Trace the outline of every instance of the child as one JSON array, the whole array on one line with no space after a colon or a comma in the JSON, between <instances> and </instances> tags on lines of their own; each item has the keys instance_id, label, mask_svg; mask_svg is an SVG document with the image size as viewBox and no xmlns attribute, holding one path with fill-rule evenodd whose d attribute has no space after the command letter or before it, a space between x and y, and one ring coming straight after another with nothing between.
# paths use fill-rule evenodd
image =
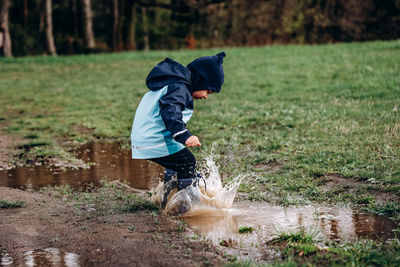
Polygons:
<instances>
[{"instance_id":1,"label":"child","mask_svg":"<svg viewBox=\"0 0 400 267\"><path fill-rule=\"evenodd\" d=\"M172 59L168 58L156 65L149 74L146 80L146 84L151 91L145 94L136 111L131 134L132 150L132 159L147 159L157 163L165 168L164 185L164 194L161 204L165 208L169 194L174 187L179 191L191 186L196 187L201 176L196 173L196 161L194 155L184 146L191 147L201 146L198 137L191 134L186 128L186 124L192 116L193 108L193 99L206 99L209 94L220 92L224 77L222 64L226 53L222 52L216 55L198 58L185 67ZM188 211L188 204L183 202L177 214L182 214ZM196 201L196 196L192 195L192 201ZM171 178L176 175L177 180Z\"/></svg>"}]
</instances>

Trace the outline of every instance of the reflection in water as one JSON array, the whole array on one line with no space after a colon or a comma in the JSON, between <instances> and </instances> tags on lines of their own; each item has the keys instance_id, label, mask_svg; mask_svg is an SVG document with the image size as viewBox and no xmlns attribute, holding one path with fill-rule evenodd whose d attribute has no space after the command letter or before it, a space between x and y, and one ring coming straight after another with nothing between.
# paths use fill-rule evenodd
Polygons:
<instances>
[{"instance_id":1,"label":"reflection in water","mask_svg":"<svg viewBox=\"0 0 400 267\"><path fill-rule=\"evenodd\" d=\"M185 217L184 219L192 229L196 233L203 236L217 244L224 240L230 242L227 243L238 244L242 247L251 247L251 244L261 244L274 238L278 232L282 230L289 231L295 231L301 228L316 230L320 231L320 236L334 241L341 240L353 240L357 238L366 238L375 239L390 238L394 237L393 229L396 228L396 224L382 216L366 213L358 213L350 209L333 206L321 206L285 207L273 206L267 203L242 202L234 204L234 209L224 210L219 213L214 213L210 216ZM256 230L251 234L239 234L238 229L244 226L251 226Z\"/></svg>"},{"instance_id":2,"label":"reflection in water","mask_svg":"<svg viewBox=\"0 0 400 267\"><path fill-rule=\"evenodd\" d=\"M393 230L397 225L384 217L371 214L359 213L352 210L335 206L325 206L321 205L297 207L285 207L273 206L264 202L241 202L232 204L240 178L233 179L233 187L222 186L218 171L211 158L207 162L209 169L209 175L205 178L208 187L206 195L213 201L204 202L201 197L199 204L195 205L189 212L182 217L195 233L202 236L216 244L224 245L232 254L242 257L247 257L253 260L264 260L274 254L265 243L276 237L278 233L283 231L296 232L302 228L308 230L319 233L321 241L328 239L335 241L363 238L380 239L394 237ZM239 234L240 227L253 227L253 232L245 234ZM226 203L226 199L232 200ZM214 195L220 197L215 199ZM220 205L225 203L228 205Z\"/></svg>"},{"instance_id":3,"label":"reflection in water","mask_svg":"<svg viewBox=\"0 0 400 267\"><path fill-rule=\"evenodd\" d=\"M23 189L37 189L49 185L69 185L77 189L84 188L86 184L93 183L94 186L98 186L100 179L105 178L112 180L117 180L126 181L133 187L139 189L149 189L157 186L163 174L163 169L156 164L145 160L132 160L130 150L121 150L118 144L108 143L97 143L93 142L83 146L77 151L78 157L87 162L93 162L96 164L89 169L70 170L64 171L50 169L44 166L26 167L21 167L6 171L0 172L0 186L5 186Z\"/></svg>"},{"instance_id":4,"label":"reflection in water","mask_svg":"<svg viewBox=\"0 0 400 267\"><path fill-rule=\"evenodd\" d=\"M42 267L48 266L55 267L77 267L82 265L82 263L79 255L62 251L57 248L48 248L44 249L36 250L29 251L24 254L22 259L16 261L17 266Z\"/></svg>"},{"instance_id":5,"label":"reflection in water","mask_svg":"<svg viewBox=\"0 0 400 267\"><path fill-rule=\"evenodd\" d=\"M3 251L0 255L0 265L3 266L12 266L13 262L12 256L11 258L8 253L3 253Z\"/></svg>"}]
</instances>

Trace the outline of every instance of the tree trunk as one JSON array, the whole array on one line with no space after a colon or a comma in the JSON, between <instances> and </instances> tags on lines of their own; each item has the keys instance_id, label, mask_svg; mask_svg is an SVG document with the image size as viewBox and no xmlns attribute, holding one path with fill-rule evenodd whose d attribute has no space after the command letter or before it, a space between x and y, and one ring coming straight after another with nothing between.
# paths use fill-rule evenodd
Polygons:
<instances>
[{"instance_id":1,"label":"tree trunk","mask_svg":"<svg viewBox=\"0 0 400 267\"><path fill-rule=\"evenodd\" d=\"M91 0L82 0L83 11L84 19L84 24L85 44L87 48L91 49L95 48L95 40L93 30L93 19L91 7Z\"/></svg>"},{"instance_id":2,"label":"tree trunk","mask_svg":"<svg viewBox=\"0 0 400 267\"><path fill-rule=\"evenodd\" d=\"M78 35L78 17L77 4L77 0L73 0L72 3L72 7L74 23L74 37L77 37Z\"/></svg>"},{"instance_id":3,"label":"tree trunk","mask_svg":"<svg viewBox=\"0 0 400 267\"><path fill-rule=\"evenodd\" d=\"M149 39L148 19L147 16L147 9L146 7L142 7L142 11L143 27L143 31L144 49L145 51L149 51L150 50Z\"/></svg>"},{"instance_id":4,"label":"tree trunk","mask_svg":"<svg viewBox=\"0 0 400 267\"><path fill-rule=\"evenodd\" d=\"M28 14L29 16L28 7L28 0L24 0L24 5L23 3L24 9L24 26L26 27L28 24Z\"/></svg>"},{"instance_id":5,"label":"tree trunk","mask_svg":"<svg viewBox=\"0 0 400 267\"><path fill-rule=\"evenodd\" d=\"M117 51L122 51L123 49L122 31L123 20L124 14L123 16L124 1L120 1L118 4L118 16L117 33Z\"/></svg>"},{"instance_id":6,"label":"tree trunk","mask_svg":"<svg viewBox=\"0 0 400 267\"><path fill-rule=\"evenodd\" d=\"M11 38L9 30L9 22L8 18L9 10L9 0L1 0L0 11L0 28L1 39L0 49L3 53L5 57L12 57L12 53Z\"/></svg>"},{"instance_id":7,"label":"tree trunk","mask_svg":"<svg viewBox=\"0 0 400 267\"><path fill-rule=\"evenodd\" d=\"M118 45L118 31L119 13L118 0L114 0L112 1L113 9L113 20L112 43L113 51L117 51Z\"/></svg>"},{"instance_id":8,"label":"tree trunk","mask_svg":"<svg viewBox=\"0 0 400 267\"><path fill-rule=\"evenodd\" d=\"M47 49L49 54L53 56L57 55L55 46L54 41L53 31L52 16L52 4L51 0L45 0L45 33Z\"/></svg>"},{"instance_id":9,"label":"tree trunk","mask_svg":"<svg viewBox=\"0 0 400 267\"><path fill-rule=\"evenodd\" d=\"M44 1L42 1L40 10L40 14L39 31L40 35L43 36L45 27L45 14Z\"/></svg>"},{"instance_id":10,"label":"tree trunk","mask_svg":"<svg viewBox=\"0 0 400 267\"><path fill-rule=\"evenodd\" d=\"M230 4L231 12L231 29L230 36L232 37L234 45L238 45L238 46L242 45L241 34L242 36L241 25L241 17L240 17L242 13L241 9L237 0L233 0L231 6Z\"/></svg>"},{"instance_id":11,"label":"tree trunk","mask_svg":"<svg viewBox=\"0 0 400 267\"><path fill-rule=\"evenodd\" d=\"M136 40L136 6L134 2L133 2L131 7L130 10L130 17L128 33L127 42L127 46L128 50L135 50L137 49Z\"/></svg>"}]
</instances>

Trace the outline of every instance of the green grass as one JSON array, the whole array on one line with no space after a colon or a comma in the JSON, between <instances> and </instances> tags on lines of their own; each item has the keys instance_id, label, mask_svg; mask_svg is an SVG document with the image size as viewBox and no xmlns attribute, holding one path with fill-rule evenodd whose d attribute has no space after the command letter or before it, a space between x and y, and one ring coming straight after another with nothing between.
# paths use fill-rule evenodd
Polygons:
<instances>
[{"instance_id":1,"label":"green grass","mask_svg":"<svg viewBox=\"0 0 400 267\"><path fill-rule=\"evenodd\" d=\"M317 243L319 231L313 230L309 230L307 231L303 228L298 231L294 232L292 231L288 232L284 231L280 231L277 238L273 239L271 243L279 243L284 244L282 251L283 255L287 257L294 255L305 256L311 255L316 253L318 249L314 243Z\"/></svg>"},{"instance_id":2,"label":"green grass","mask_svg":"<svg viewBox=\"0 0 400 267\"><path fill-rule=\"evenodd\" d=\"M244 227L239 227L238 232L241 234L252 233L254 229L253 227L249 226L242 226Z\"/></svg>"},{"instance_id":3,"label":"green grass","mask_svg":"<svg viewBox=\"0 0 400 267\"><path fill-rule=\"evenodd\" d=\"M212 152L220 156L217 160L224 177L232 177L240 173L254 172L256 179L246 181L247 189L255 186L249 197L253 200L267 200L286 205L301 204L305 201L328 201L373 202L375 194L366 199L359 199L338 183L325 195L321 185L327 175L334 175L369 185L371 189L400 195L400 61L400 41L308 46L297 45L183 51L161 51L72 56L0 59L0 111L2 122L7 124L6 132L24 138L20 146L26 159L42 159L51 155L69 159L73 155L66 152L62 141L67 140L79 142L100 138L116 138L128 143L135 110L143 94L147 92L145 78L153 66L167 56L186 64L195 58L225 50L227 55L224 62L225 82L221 93L212 95L205 101L195 102L195 113L188 126L192 133L198 135L204 146L192 150L200 160ZM263 171L264 166L280 166L274 171Z\"/></svg>"},{"instance_id":4,"label":"green grass","mask_svg":"<svg viewBox=\"0 0 400 267\"><path fill-rule=\"evenodd\" d=\"M380 215L384 215L400 221L400 203L392 202L388 202L390 203L383 204L379 204L373 203L367 206L366 209L367 211L375 213Z\"/></svg>"},{"instance_id":5,"label":"green grass","mask_svg":"<svg viewBox=\"0 0 400 267\"><path fill-rule=\"evenodd\" d=\"M156 204L148 200L137 197L136 196L132 194L133 195L129 195L129 198L126 198L125 201L121 207L121 211L124 212L128 212L147 211L156 212L160 209L159 208ZM153 213L151 214L155 214L157 213Z\"/></svg>"},{"instance_id":6,"label":"green grass","mask_svg":"<svg viewBox=\"0 0 400 267\"><path fill-rule=\"evenodd\" d=\"M307 231L303 228L299 229L301 230L295 232L293 231L288 231L290 232L284 231L279 231L278 236L278 237L274 239L274 242L280 242L284 241L291 242L306 244L310 244L316 241L319 233L318 231L312 229Z\"/></svg>"},{"instance_id":7,"label":"green grass","mask_svg":"<svg viewBox=\"0 0 400 267\"><path fill-rule=\"evenodd\" d=\"M21 208L25 206L25 202L20 200L12 201L0 200L0 209L6 209L17 208Z\"/></svg>"},{"instance_id":8,"label":"green grass","mask_svg":"<svg viewBox=\"0 0 400 267\"><path fill-rule=\"evenodd\" d=\"M142 211L150 212L154 216L158 216L159 206L152 202L144 195L139 195L129 192L130 187L127 184L116 181L101 180L102 185L99 189L92 186L87 187L85 192L73 190L69 185L55 186L49 186L41 188L40 193L46 194L72 202L78 214L83 214L88 219L99 217L109 214L132 213Z\"/></svg>"},{"instance_id":9,"label":"green grass","mask_svg":"<svg viewBox=\"0 0 400 267\"><path fill-rule=\"evenodd\" d=\"M224 266L231 267L262 267L305 266L399 266L400 262L400 244L398 239L386 242L380 242L368 240L363 240L352 242L347 242L339 244L335 243L331 243L322 250L318 245L299 243L292 243L286 247L281 260L277 260L273 263L262 264L244 260L236 260Z\"/></svg>"},{"instance_id":10,"label":"green grass","mask_svg":"<svg viewBox=\"0 0 400 267\"><path fill-rule=\"evenodd\" d=\"M292 265L297 266L301 265L314 266L398 266L400 263L400 241L396 238L389 240L378 241L368 240L345 241L340 243L329 241L323 242L317 238L317 231L306 231L302 229L296 232L278 232L277 237L268 243L273 247L275 243L275 249L280 250L283 261L278 261L274 264L264 266L283 266ZM250 265L246 262L244 266L259 266L258 264Z\"/></svg>"}]
</instances>

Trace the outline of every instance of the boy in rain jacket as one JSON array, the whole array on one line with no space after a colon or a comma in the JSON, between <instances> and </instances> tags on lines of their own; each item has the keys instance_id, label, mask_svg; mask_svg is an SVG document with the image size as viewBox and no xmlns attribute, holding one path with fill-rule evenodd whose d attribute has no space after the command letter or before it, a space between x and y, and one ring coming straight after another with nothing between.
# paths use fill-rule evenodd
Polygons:
<instances>
[{"instance_id":1,"label":"boy in rain jacket","mask_svg":"<svg viewBox=\"0 0 400 267\"><path fill-rule=\"evenodd\" d=\"M201 177L196 171L196 161L194 156L186 147L202 146L198 138L190 133L186 126L193 113L193 99L206 99L209 94L220 92L224 80L223 65L224 52L215 55L198 58L185 67L172 59L168 58L156 65L149 74L146 80L146 84L150 91L144 95L136 111L131 133L132 153L132 159L147 159L159 164L165 168L164 185L164 195L162 201L162 208L165 208L170 191L176 187L179 191L191 186L196 187ZM182 214L188 211L188 204L182 203L177 214ZM172 179L175 174L178 180Z\"/></svg>"}]
</instances>

